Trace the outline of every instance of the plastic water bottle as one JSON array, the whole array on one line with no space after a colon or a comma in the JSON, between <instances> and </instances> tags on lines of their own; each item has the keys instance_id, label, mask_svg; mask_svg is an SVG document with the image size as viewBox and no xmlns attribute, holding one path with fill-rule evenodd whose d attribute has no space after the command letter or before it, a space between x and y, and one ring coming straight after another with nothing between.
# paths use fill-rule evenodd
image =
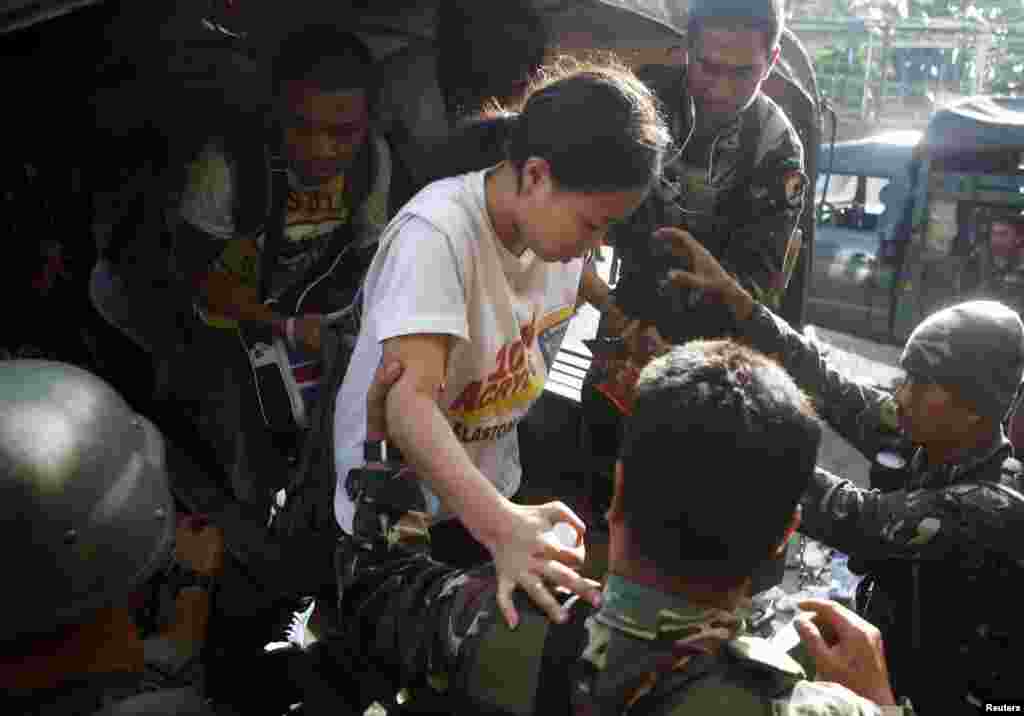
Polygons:
<instances>
[{"instance_id":1,"label":"plastic water bottle","mask_svg":"<svg viewBox=\"0 0 1024 716\"><path fill-rule=\"evenodd\" d=\"M555 542L565 547L574 548L577 542L577 533L573 526L565 522L559 522L550 530L545 534Z\"/></svg>"},{"instance_id":2,"label":"plastic water bottle","mask_svg":"<svg viewBox=\"0 0 1024 716\"><path fill-rule=\"evenodd\" d=\"M833 555L830 563L831 579L829 590L829 598L849 605L853 603L856 590L861 578L851 572L848 567L848 555L837 551Z\"/></svg>"}]
</instances>

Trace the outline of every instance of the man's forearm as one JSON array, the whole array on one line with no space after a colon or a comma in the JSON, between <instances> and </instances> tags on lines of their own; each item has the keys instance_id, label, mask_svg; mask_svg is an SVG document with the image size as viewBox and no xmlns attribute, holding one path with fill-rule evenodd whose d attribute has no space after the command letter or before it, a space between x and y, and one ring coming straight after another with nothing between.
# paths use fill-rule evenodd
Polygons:
<instances>
[{"instance_id":1,"label":"man's forearm","mask_svg":"<svg viewBox=\"0 0 1024 716\"><path fill-rule=\"evenodd\" d=\"M778 360L799 386L813 398L820 415L833 429L870 460L876 455L883 433L893 433L898 428L895 403L891 395L865 382L846 376L829 359L822 345L806 337L768 309L753 302L749 296L741 299L738 295L728 298L735 310L748 311L740 325L739 337L754 348Z\"/></svg>"},{"instance_id":2,"label":"man's forearm","mask_svg":"<svg viewBox=\"0 0 1024 716\"><path fill-rule=\"evenodd\" d=\"M488 527L493 526L496 513L500 510L503 499L496 489L473 463L432 396L421 393L410 383L399 383L387 396L387 421L389 433L415 471L418 477L427 481L432 490L481 542L488 543Z\"/></svg>"},{"instance_id":3,"label":"man's forearm","mask_svg":"<svg viewBox=\"0 0 1024 716\"><path fill-rule=\"evenodd\" d=\"M883 536L886 525L891 521L890 500L884 499L880 493L862 489L850 482L817 467L801 500L801 532L812 538L839 550L862 558L883 557L892 552L892 546Z\"/></svg>"}]
</instances>

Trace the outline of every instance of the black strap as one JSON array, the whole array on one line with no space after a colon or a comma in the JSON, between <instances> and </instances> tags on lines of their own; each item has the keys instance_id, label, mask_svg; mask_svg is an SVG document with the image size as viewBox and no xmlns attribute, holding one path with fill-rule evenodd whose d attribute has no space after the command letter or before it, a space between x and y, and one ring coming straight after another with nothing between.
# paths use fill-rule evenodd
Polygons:
<instances>
[{"instance_id":1,"label":"black strap","mask_svg":"<svg viewBox=\"0 0 1024 716\"><path fill-rule=\"evenodd\" d=\"M742 154L740 164L737 168L738 181L735 182L732 189L726 196L717 198L715 202L739 200L741 206L749 206L750 196L749 191L743 191L754 184L755 178L757 151L763 129L759 121L759 104L765 100L758 96L753 103L740 116L741 125L739 139ZM715 232L722 236L718 255L720 260L727 259L733 236L731 232L725 233L736 217L722 214L720 205L715 207Z\"/></svg>"},{"instance_id":2,"label":"black strap","mask_svg":"<svg viewBox=\"0 0 1024 716\"><path fill-rule=\"evenodd\" d=\"M572 714L572 666L577 663L585 644L585 621L592 611L590 604L581 599L577 599L569 610L569 620L562 624L553 625L549 628L544 642L534 707L534 714Z\"/></svg>"},{"instance_id":3,"label":"black strap","mask_svg":"<svg viewBox=\"0 0 1024 716\"><path fill-rule=\"evenodd\" d=\"M350 211L350 219L332 232L328 250L278 297L279 310L288 314L299 314L302 308L297 304L309 285L331 269L339 254L358 238L353 219L371 193L374 179L378 170L373 141L368 139L360 150L346 174L352 181L346 181L344 200ZM287 197L289 191L286 160L282 159L271 159L273 177L272 202L264 248L261 252L261 296L264 301L269 297L271 286L269 282L281 247L284 243ZM363 274L373 253L352 247L358 256L350 256L343 264L351 275L351 280L340 282L352 286L353 292L361 283ZM275 164L280 167L280 173L274 169ZM340 280L332 280L330 284L337 284Z\"/></svg>"},{"instance_id":4,"label":"black strap","mask_svg":"<svg viewBox=\"0 0 1024 716\"><path fill-rule=\"evenodd\" d=\"M284 239L288 190L288 181L287 164L283 156L283 139L280 128L275 128L272 141L269 162L271 197L263 246L260 255L260 300L265 301L270 297L272 276Z\"/></svg>"}]
</instances>

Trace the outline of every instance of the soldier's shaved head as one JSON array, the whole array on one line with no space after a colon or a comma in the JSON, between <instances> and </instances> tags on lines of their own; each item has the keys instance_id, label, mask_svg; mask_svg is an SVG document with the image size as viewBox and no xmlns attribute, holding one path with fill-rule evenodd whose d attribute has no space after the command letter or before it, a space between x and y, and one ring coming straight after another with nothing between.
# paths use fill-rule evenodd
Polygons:
<instances>
[{"instance_id":1,"label":"soldier's shaved head","mask_svg":"<svg viewBox=\"0 0 1024 716\"><path fill-rule=\"evenodd\" d=\"M665 573L679 576L746 577L779 546L792 522L794 512L814 468L822 429L808 398L776 362L750 349L727 340L689 342L652 361L642 372L621 455L623 475L618 501L634 550Z\"/></svg>"}]
</instances>

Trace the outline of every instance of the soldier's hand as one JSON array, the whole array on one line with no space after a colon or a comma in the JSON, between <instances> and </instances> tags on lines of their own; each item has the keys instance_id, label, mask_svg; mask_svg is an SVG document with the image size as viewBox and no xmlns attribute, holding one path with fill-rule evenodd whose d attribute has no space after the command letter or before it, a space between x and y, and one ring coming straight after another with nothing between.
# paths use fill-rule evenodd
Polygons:
<instances>
[{"instance_id":1,"label":"soldier's hand","mask_svg":"<svg viewBox=\"0 0 1024 716\"><path fill-rule=\"evenodd\" d=\"M662 355L670 350L671 346L661 335L653 323L642 321L632 321L622 333L622 337L629 348L629 352L640 365L644 365L653 357Z\"/></svg>"},{"instance_id":2,"label":"soldier's hand","mask_svg":"<svg viewBox=\"0 0 1024 716\"><path fill-rule=\"evenodd\" d=\"M495 543L487 545L494 559L498 579L497 602L509 626L515 629L519 620L511 595L517 587L523 588L537 606L543 610L552 621L563 622L567 617L554 595L554 590L560 587L580 595L596 606L600 603L601 584L583 577L574 570L581 568L586 557L582 537L586 528L581 519L560 501L537 506L516 505L508 500L506 524L498 526ZM566 546L550 536L557 523L566 523L576 530L577 538L575 546Z\"/></svg>"},{"instance_id":3,"label":"soldier's hand","mask_svg":"<svg viewBox=\"0 0 1024 716\"><path fill-rule=\"evenodd\" d=\"M878 629L852 611L832 601L812 599L800 602L799 607L814 616L801 615L795 622L795 626L815 664L818 680L838 683L881 706L894 705L895 701L891 688L882 639Z\"/></svg>"},{"instance_id":4,"label":"soldier's hand","mask_svg":"<svg viewBox=\"0 0 1024 716\"><path fill-rule=\"evenodd\" d=\"M613 301L611 301L605 314L605 319L608 335L616 336L620 336L630 323L630 319L626 315Z\"/></svg>"},{"instance_id":5,"label":"soldier's hand","mask_svg":"<svg viewBox=\"0 0 1024 716\"><path fill-rule=\"evenodd\" d=\"M387 435L386 410L386 401L388 392L404 371L404 366L400 361L394 360L386 361L383 356L367 392L367 439L385 439Z\"/></svg>"},{"instance_id":6,"label":"soldier's hand","mask_svg":"<svg viewBox=\"0 0 1024 716\"><path fill-rule=\"evenodd\" d=\"M671 253L686 260L689 270L672 269L668 273L669 280L684 288L700 290L725 302L741 320L745 320L753 309L753 299L729 274L701 243L694 239L688 232L672 227L664 227L657 230L654 235L656 239L664 241Z\"/></svg>"}]
</instances>

